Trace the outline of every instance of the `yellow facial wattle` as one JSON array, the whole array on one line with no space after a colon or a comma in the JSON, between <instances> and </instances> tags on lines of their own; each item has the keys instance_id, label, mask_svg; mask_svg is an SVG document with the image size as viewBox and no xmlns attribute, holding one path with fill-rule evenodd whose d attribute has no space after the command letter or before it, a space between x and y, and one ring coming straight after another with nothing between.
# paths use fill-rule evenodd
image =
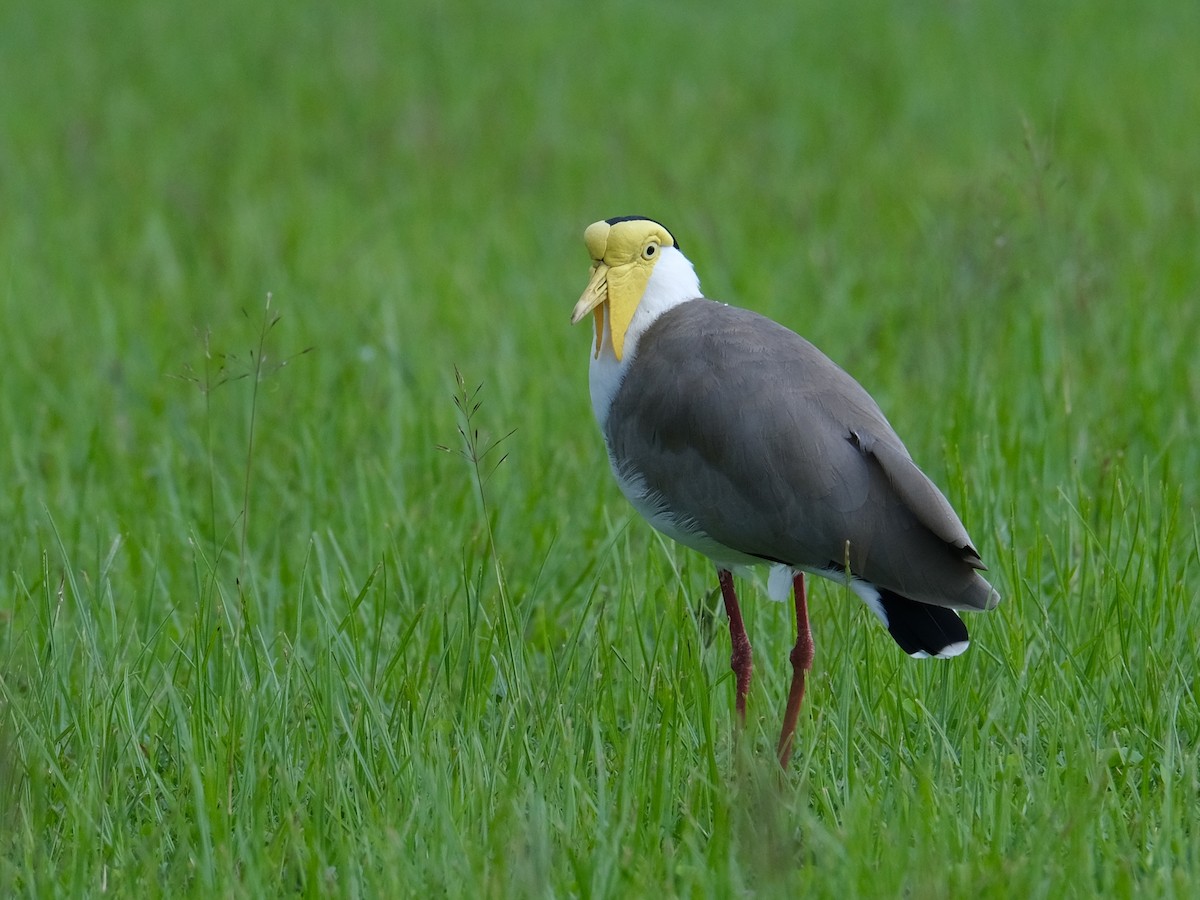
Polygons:
<instances>
[{"instance_id":1,"label":"yellow facial wattle","mask_svg":"<svg viewBox=\"0 0 1200 900\"><path fill-rule=\"evenodd\" d=\"M587 287L573 310L572 324L579 322L589 312L593 312L596 332L596 355L600 354L604 336L604 309L608 311L608 329L615 358L619 361L623 358L626 333L647 286L661 247L675 245L671 235L659 224L647 219L632 219L612 222L604 221L594 223L585 230L584 240L593 261L593 266Z\"/></svg>"}]
</instances>

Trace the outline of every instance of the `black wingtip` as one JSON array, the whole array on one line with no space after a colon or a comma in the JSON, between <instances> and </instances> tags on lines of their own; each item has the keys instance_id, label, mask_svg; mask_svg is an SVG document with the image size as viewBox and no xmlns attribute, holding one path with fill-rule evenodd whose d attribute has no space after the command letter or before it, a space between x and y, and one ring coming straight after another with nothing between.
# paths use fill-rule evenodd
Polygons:
<instances>
[{"instance_id":1,"label":"black wingtip","mask_svg":"<svg viewBox=\"0 0 1200 900\"><path fill-rule=\"evenodd\" d=\"M965 624L954 610L914 601L882 588L879 592L879 601L884 613L889 632L902 650L912 656L948 658L963 653L969 642L969 635Z\"/></svg>"}]
</instances>

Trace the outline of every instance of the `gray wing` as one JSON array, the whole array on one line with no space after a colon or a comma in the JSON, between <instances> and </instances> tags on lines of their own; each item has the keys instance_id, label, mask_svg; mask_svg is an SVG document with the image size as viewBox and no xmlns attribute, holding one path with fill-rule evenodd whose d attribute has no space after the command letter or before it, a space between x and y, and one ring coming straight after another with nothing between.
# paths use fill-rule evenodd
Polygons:
<instances>
[{"instance_id":1,"label":"gray wing","mask_svg":"<svg viewBox=\"0 0 1200 900\"><path fill-rule=\"evenodd\" d=\"M917 467L877 405L861 386L807 341L777 323L749 311L698 299L678 306L659 318L641 338L637 356L612 404L605 435L616 466L638 475L680 522L694 523L719 543L744 553L797 566L843 570L848 561L854 575L923 603L984 609L995 604L994 592L975 570L983 567L962 523L942 494Z\"/></svg>"}]
</instances>

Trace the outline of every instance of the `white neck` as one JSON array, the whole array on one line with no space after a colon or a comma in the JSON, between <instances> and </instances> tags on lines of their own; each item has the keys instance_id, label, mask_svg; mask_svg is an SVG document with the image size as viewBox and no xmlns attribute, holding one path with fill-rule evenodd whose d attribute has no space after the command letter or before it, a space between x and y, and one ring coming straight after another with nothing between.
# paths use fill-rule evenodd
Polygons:
<instances>
[{"instance_id":1,"label":"white neck","mask_svg":"<svg viewBox=\"0 0 1200 900\"><path fill-rule=\"evenodd\" d=\"M593 409L603 431L609 410L626 372L636 357L641 336L659 316L681 303L702 297L699 281L689 260L674 247L663 247L625 336L623 358L618 362L613 350L609 316L605 315L604 327L598 355L593 345L589 374L589 383Z\"/></svg>"}]
</instances>

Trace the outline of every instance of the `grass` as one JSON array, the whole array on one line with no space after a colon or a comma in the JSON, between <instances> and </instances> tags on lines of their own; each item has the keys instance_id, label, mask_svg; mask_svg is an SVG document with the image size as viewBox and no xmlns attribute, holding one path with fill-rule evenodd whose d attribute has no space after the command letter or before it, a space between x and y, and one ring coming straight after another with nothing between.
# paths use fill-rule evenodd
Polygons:
<instances>
[{"instance_id":1,"label":"grass","mask_svg":"<svg viewBox=\"0 0 1200 900\"><path fill-rule=\"evenodd\" d=\"M29 896L129 895L776 896L1193 896L1200 881L1200 733L1194 648L1200 630L1198 205L1196 4L960 4L658 7L620 1L587 10L549 2L463 9L439 4L74 4L50 0L0 9L0 435L0 893ZM757 657L747 733L734 735L727 638L709 564L653 535L616 494L588 408L585 333L566 322L587 272L581 230L596 218L636 211L661 217L679 237L710 295L764 311L815 340L874 392L917 458L954 499L1006 602L972 621L972 651L945 666L904 659L861 606L828 584L812 591L817 658L791 770L779 773L772 752L787 683L788 613L748 585L744 609Z\"/></svg>"}]
</instances>

